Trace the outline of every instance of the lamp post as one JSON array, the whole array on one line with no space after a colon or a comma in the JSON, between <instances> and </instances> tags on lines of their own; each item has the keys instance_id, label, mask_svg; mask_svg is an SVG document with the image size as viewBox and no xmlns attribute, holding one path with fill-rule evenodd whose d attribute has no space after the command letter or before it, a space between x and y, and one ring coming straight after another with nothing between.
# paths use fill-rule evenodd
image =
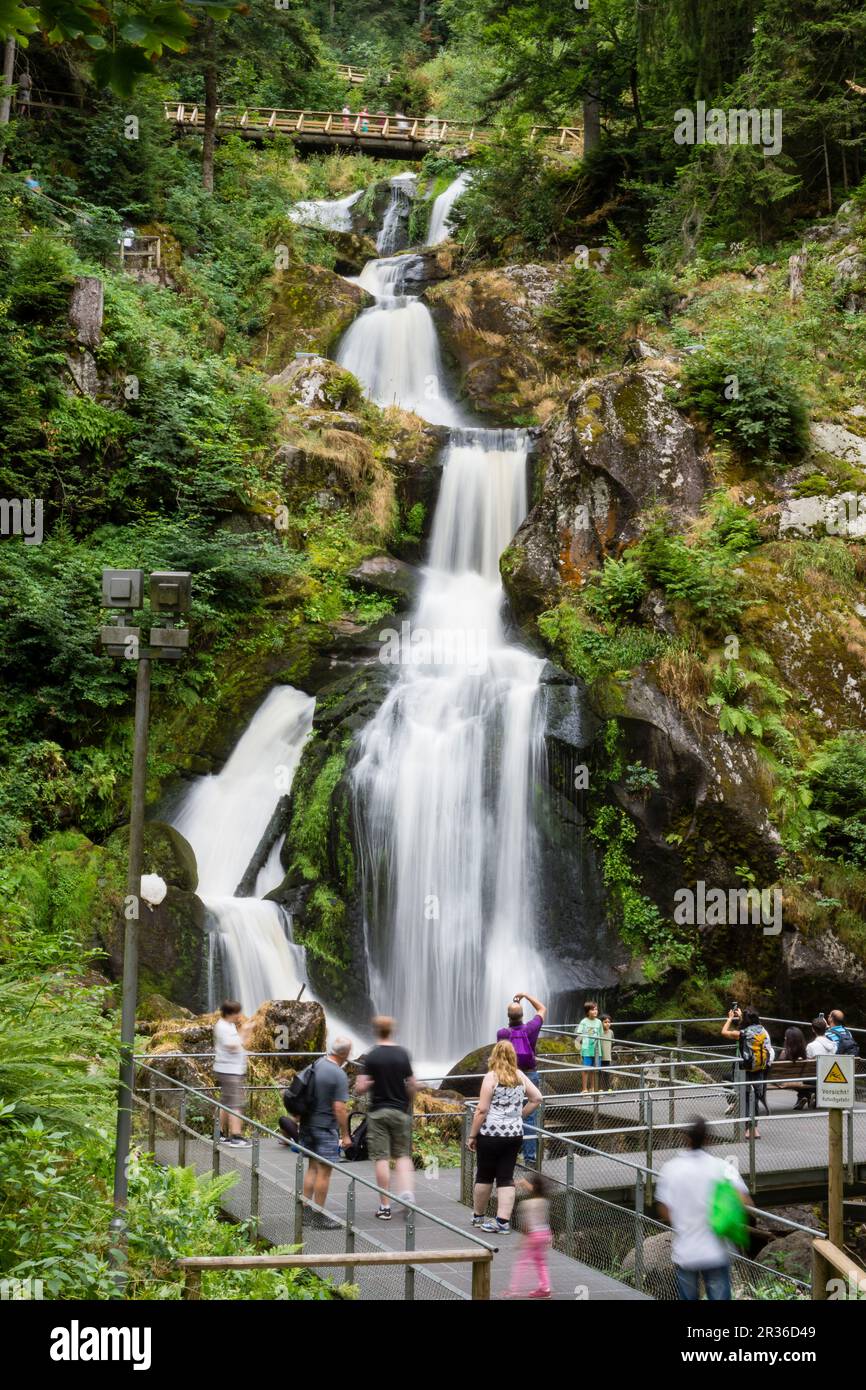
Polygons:
<instances>
[{"instance_id":1,"label":"lamp post","mask_svg":"<svg viewBox=\"0 0 866 1390\"><path fill-rule=\"evenodd\" d=\"M153 619L148 645L142 642L141 628L133 625L134 614L144 606L144 571L107 569L102 574L103 607L110 610L110 621L100 630L101 645L109 656L137 662L132 785L127 883L124 905L124 936L121 1021L121 1053L116 1132L112 1232L116 1250L124 1239L128 1184L128 1160L131 1136L134 1072L134 1046L138 977L138 945L145 810L151 667L152 659L179 660L188 646L189 630L178 626L178 618L190 608L191 576L188 572L153 572L149 577L149 596Z\"/></svg>"}]
</instances>

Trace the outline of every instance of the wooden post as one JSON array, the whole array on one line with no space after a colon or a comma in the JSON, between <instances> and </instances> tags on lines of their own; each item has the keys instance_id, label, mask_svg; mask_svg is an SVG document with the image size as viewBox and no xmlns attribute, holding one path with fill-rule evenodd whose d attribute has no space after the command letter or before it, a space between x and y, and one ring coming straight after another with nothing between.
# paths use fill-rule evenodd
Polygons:
<instances>
[{"instance_id":1,"label":"wooden post","mask_svg":"<svg viewBox=\"0 0 866 1390\"><path fill-rule=\"evenodd\" d=\"M843 1194L842 1111L841 1107L832 1107L828 1112L829 1150L828 1179L828 1239L840 1249L843 1244Z\"/></svg>"},{"instance_id":2,"label":"wooden post","mask_svg":"<svg viewBox=\"0 0 866 1390\"><path fill-rule=\"evenodd\" d=\"M492 1256L486 1259L474 1262L472 1266L472 1301L482 1300L489 1301L490 1297Z\"/></svg>"},{"instance_id":3,"label":"wooden post","mask_svg":"<svg viewBox=\"0 0 866 1390\"><path fill-rule=\"evenodd\" d=\"M202 1296L201 1290L202 1276L202 1270L193 1268L183 1268L183 1299L187 1301L200 1301Z\"/></svg>"}]
</instances>

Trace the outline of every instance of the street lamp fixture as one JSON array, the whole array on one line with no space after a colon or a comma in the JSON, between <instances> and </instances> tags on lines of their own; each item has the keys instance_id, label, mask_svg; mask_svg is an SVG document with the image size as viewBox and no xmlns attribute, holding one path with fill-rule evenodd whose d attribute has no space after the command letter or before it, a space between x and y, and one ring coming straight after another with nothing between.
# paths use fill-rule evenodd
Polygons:
<instances>
[{"instance_id":1,"label":"street lamp fixture","mask_svg":"<svg viewBox=\"0 0 866 1390\"><path fill-rule=\"evenodd\" d=\"M134 616L144 605L145 578L143 569L105 569L102 575L102 601L111 616L100 632L101 646L109 656L136 662L136 688L130 828L124 937L121 1027L121 1055L116 1134L112 1230L116 1250L125 1235L134 1079L134 1044L138 980L138 929L140 916L147 763L151 660L159 659L179 660L188 648L189 630L178 623L191 604L191 576L189 572L158 571L149 576L148 587L152 618L148 644L143 641L141 627L134 622Z\"/></svg>"}]
</instances>

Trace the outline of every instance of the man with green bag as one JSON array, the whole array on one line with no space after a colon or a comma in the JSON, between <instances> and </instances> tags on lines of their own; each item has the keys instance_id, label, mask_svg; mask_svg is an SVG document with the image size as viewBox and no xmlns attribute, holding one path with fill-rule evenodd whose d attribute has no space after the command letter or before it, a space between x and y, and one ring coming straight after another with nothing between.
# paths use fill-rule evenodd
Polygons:
<instances>
[{"instance_id":1,"label":"man with green bag","mask_svg":"<svg viewBox=\"0 0 866 1390\"><path fill-rule=\"evenodd\" d=\"M746 1207L754 1204L740 1175L721 1159L708 1153L705 1148L707 1126L703 1118L695 1117L690 1123L686 1134L687 1148L662 1167L657 1190L657 1199L660 1215L673 1229L672 1256L679 1298L685 1301L700 1301L702 1281L709 1301L731 1300L730 1262L732 1253L728 1241L744 1248L748 1240L748 1222Z\"/></svg>"}]
</instances>

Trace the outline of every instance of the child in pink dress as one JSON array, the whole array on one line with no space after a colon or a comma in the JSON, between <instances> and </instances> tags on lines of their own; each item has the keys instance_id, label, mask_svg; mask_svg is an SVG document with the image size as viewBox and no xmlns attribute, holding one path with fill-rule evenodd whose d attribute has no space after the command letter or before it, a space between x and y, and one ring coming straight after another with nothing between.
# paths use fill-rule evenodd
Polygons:
<instances>
[{"instance_id":1,"label":"child in pink dress","mask_svg":"<svg viewBox=\"0 0 866 1390\"><path fill-rule=\"evenodd\" d=\"M516 1185L522 1197L519 1207L518 1218L523 1233L523 1238L506 1297L542 1299L550 1298L551 1292L547 1260L547 1251L553 1241L549 1221L549 1182L542 1174L532 1171Z\"/></svg>"}]
</instances>

